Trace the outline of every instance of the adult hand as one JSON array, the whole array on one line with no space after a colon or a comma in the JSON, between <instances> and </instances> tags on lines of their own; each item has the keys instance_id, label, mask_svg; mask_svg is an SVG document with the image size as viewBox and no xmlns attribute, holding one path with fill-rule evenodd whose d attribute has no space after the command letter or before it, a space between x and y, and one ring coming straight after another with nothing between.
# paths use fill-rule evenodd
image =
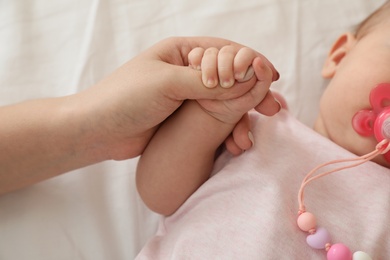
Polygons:
<instances>
[{"instance_id":1,"label":"adult hand","mask_svg":"<svg viewBox=\"0 0 390 260\"><path fill-rule=\"evenodd\" d=\"M215 38L170 38L160 42L125 64L111 75L85 93L85 101L81 103L94 102L92 106L93 110L100 109L99 113L95 113L95 125L101 135L100 140L106 140L103 146L108 153L105 158L120 160L140 155L159 124L175 111L185 99L230 99L238 97L248 92L255 85L254 81L236 84L228 89L220 87L209 88L203 87L201 73L188 67L188 54L194 47L201 47L205 48L212 47L221 48L227 45L231 45L238 50L242 45L227 40ZM264 61L264 66L268 66L272 71L274 80L278 79L278 73L270 62L258 52L257 54ZM272 95L266 95L270 98L263 101L264 104L274 102ZM261 104L258 110L262 112ZM101 131L103 126L106 131Z\"/></svg>"},{"instance_id":2,"label":"adult hand","mask_svg":"<svg viewBox=\"0 0 390 260\"><path fill-rule=\"evenodd\" d=\"M230 44L241 48L239 44L222 39L212 38L169 38L158 43L125 64L94 86L82 92L70 96L48 99L35 100L0 108L0 117L2 124L0 131L0 194L20 188L60 174L65 172L110 159L119 160L135 157L141 154L158 126L187 99L228 99L240 96L252 88L254 84L248 82L237 84L228 89L217 87L210 89L203 86L201 79L201 73L188 67L187 53L195 47L207 48L213 46L217 48ZM278 75L272 64L260 54L258 54L272 70L275 80Z\"/></svg>"}]
</instances>

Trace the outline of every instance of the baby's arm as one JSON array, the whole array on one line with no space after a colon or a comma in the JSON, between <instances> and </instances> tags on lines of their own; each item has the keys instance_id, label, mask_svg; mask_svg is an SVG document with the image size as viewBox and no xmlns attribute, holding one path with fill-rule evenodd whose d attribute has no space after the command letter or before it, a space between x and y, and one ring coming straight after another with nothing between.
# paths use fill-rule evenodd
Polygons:
<instances>
[{"instance_id":1,"label":"baby's arm","mask_svg":"<svg viewBox=\"0 0 390 260\"><path fill-rule=\"evenodd\" d=\"M215 152L231 132L236 124L246 112L260 103L268 93L268 88L272 81L272 71L259 60L254 59L254 53L247 61L247 55L241 60L244 64L243 68L244 76L251 63L257 75L243 84L253 84L254 86L248 93L236 99L226 101L210 100L186 101L179 110L174 113L159 129L140 158L137 171L137 188L146 205L154 211L164 215L169 215L176 211L192 193L208 179L213 165ZM237 70L234 66L226 66L228 71L221 73L226 63L230 63L241 52L231 52L221 49L216 55L228 56L227 61L212 64L202 63L202 74L211 73L204 78L214 77L217 82L225 79L218 75L234 75ZM202 60L206 60L211 57L205 52ZM243 76L242 72L236 74ZM208 59L212 63L213 59Z\"/></svg>"},{"instance_id":2,"label":"baby's arm","mask_svg":"<svg viewBox=\"0 0 390 260\"><path fill-rule=\"evenodd\" d=\"M207 49L208 53L205 54L205 49L199 47L194 49L188 54L189 66L197 70L202 70L202 80L204 85L210 88L214 87L219 83L222 87L229 88L236 82L245 82L251 79L254 74L253 68L248 66L251 60L253 50L246 48L241 49L238 56L237 54L233 60L234 53L230 53L226 54L220 58L216 57L215 53L224 54L213 48ZM254 142L252 133L250 131L250 123L248 113L245 113L241 119L236 125L230 135L225 139L224 143L227 150L232 154L236 156L240 154L251 147ZM218 67L216 73L215 68L215 62L224 64L227 60L227 65ZM222 51L229 52L226 48ZM230 59L233 61L229 63Z\"/></svg>"},{"instance_id":3,"label":"baby's arm","mask_svg":"<svg viewBox=\"0 0 390 260\"><path fill-rule=\"evenodd\" d=\"M208 179L212 168L216 151L233 129L235 124L225 123L218 120L206 113L196 101L186 101L179 110L172 115L159 129L148 145L148 146L139 160L137 172L137 188L143 200L150 209L158 213L165 215L171 215L192 193Z\"/></svg>"}]
</instances>

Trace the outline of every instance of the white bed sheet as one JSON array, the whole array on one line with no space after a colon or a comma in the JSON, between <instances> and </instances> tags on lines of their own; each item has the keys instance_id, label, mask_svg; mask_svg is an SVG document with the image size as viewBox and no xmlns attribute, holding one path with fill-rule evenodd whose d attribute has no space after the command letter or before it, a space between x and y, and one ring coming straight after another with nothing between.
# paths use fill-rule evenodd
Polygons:
<instances>
[{"instance_id":1,"label":"white bed sheet","mask_svg":"<svg viewBox=\"0 0 390 260\"><path fill-rule=\"evenodd\" d=\"M156 0L62 0L56 1L34 0L27 1L19 0L10 1L0 0L0 106L35 98L67 95L87 88L129 59L161 39L171 36L215 36L231 39L252 47L266 55L274 64L281 74L281 78L272 88L284 95L292 113L308 126L312 124L317 112L318 101L325 84L320 75L321 67L330 45L340 33L354 26L384 1L353 0L247 0L243 1L227 0L168 0L164 1ZM28 259L32 260L71 259L132 259L155 230L158 216L146 210L136 192L134 182L136 159L120 162L107 162L84 168L7 195L0 197L0 260Z\"/></svg>"}]
</instances>

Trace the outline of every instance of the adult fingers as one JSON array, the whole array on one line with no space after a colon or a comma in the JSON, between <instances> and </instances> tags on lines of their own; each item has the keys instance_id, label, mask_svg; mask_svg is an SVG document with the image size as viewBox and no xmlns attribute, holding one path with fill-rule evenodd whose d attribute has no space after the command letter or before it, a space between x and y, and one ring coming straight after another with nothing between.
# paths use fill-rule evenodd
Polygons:
<instances>
[{"instance_id":1,"label":"adult fingers","mask_svg":"<svg viewBox=\"0 0 390 260\"><path fill-rule=\"evenodd\" d=\"M237 50L246 46L229 40L220 38L210 37L172 37L164 40L156 44L151 48L152 52L151 52L154 57L168 63L177 65L186 66L188 65L188 55L191 50L195 48L200 47L206 49L212 47L219 49L225 46L229 45L237 49ZM263 59L265 64L270 67L273 73L272 79L275 81L279 78L279 74L273 65L265 56L258 52L255 53Z\"/></svg>"},{"instance_id":2,"label":"adult fingers","mask_svg":"<svg viewBox=\"0 0 390 260\"><path fill-rule=\"evenodd\" d=\"M226 138L225 143L226 150L228 150L232 155L236 156L240 155L243 151L244 150L240 148L235 141L232 134L231 134Z\"/></svg>"},{"instance_id":3,"label":"adult fingers","mask_svg":"<svg viewBox=\"0 0 390 260\"><path fill-rule=\"evenodd\" d=\"M271 68L268 67L260 57L256 57L252 64L256 77L252 77L257 80L256 81L255 85L247 92L243 95L235 99L229 100L229 106L234 109L239 110L246 109L242 112L245 112L252 108L257 107L267 96L268 91L269 93L269 88L272 82L272 73ZM267 112L269 112L268 109L261 109Z\"/></svg>"},{"instance_id":4,"label":"adult fingers","mask_svg":"<svg viewBox=\"0 0 390 260\"><path fill-rule=\"evenodd\" d=\"M261 113L262 114L269 116L273 115L280 111L281 107L280 103L275 99L272 93L269 89L270 85L273 82L269 81L269 73L267 73L268 69L269 69L262 59L258 58L257 58L253 61L253 65L256 76L259 81L263 83L263 84L262 88L267 87L268 89L266 93L260 101L255 107L255 110Z\"/></svg>"},{"instance_id":5,"label":"adult fingers","mask_svg":"<svg viewBox=\"0 0 390 260\"><path fill-rule=\"evenodd\" d=\"M206 49L211 46L216 46L216 48L221 48L224 46L230 45L239 50L243 45L223 39L207 37L200 38L194 37L192 38L170 38L157 44L149 50L138 56L137 59L149 64L157 67L151 68L148 73L156 73L159 75L150 75L159 80L165 79L159 84L162 93L175 100L196 99L216 99L220 100L237 98L246 93L253 87L255 83L252 79L242 83L237 83L232 87L228 89L224 89L220 87L209 89L204 86L201 79L201 72L192 69L188 67L188 53L196 47L200 47ZM275 79L278 74L272 64L261 54L257 53L258 57L262 62L272 73L271 78Z\"/></svg>"},{"instance_id":6,"label":"adult fingers","mask_svg":"<svg viewBox=\"0 0 390 260\"><path fill-rule=\"evenodd\" d=\"M238 147L243 150L247 150L252 147L254 143L253 136L251 132L250 133L251 126L249 117L248 113L245 113L233 130L233 138Z\"/></svg>"},{"instance_id":7,"label":"adult fingers","mask_svg":"<svg viewBox=\"0 0 390 260\"><path fill-rule=\"evenodd\" d=\"M251 126L249 116L247 112L240 120L236 125L232 133L225 141L225 145L227 150L235 156L240 154L244 151L250 149L254 144L254 139L252 134L250 131Z\"/></svg>"},{"instance_id":8,"label":"adult fingers","mask_svg":"<svg viewBox=\"0 0 390 260\"><path fill-rule=\"evenodd\" d=\"M271 91L268 91L264 98L255 108L255 110L262 114L267 116L271 116L279 112L281 109L282 108L280 103L275 99Z\"/></svg>"}]
</instances>

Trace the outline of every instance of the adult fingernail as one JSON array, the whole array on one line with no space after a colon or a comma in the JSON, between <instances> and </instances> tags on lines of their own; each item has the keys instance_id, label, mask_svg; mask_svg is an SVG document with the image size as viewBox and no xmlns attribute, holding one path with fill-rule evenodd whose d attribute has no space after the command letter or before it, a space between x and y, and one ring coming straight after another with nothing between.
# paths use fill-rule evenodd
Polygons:
<instances>
[{"instance_id":1,"label":"adult fingernail","mask_svg":"<svg viewBox=\"0 0 390 260\"><path fill-rule=\"evenodd\" d=\"M274 77L273 81L277 81L280 77L280 75L278 71L277 70L275 75L274 73Z\"/></svg>"},{"instance_id":2,"label":"adult fingernail","mask_svg":"<svg viewBox=\"0 0 390 260\"><path fill-rule=\"evenodd\" d=\"M279 106L277 113L281 111L280 110L282 109L282 106L280 102L279 103L279 99L278 101L275 97L274 99Z\"/></svg>"},{"instance_id":3,"label":"adult fingernail","mask_svg":"<svg viewBox=\"0 0 390 260\"><path fill-rule=\"evenodd\" d=\"M253 77L254 73L255 75L253 67L251 65L246 72L244 76L240 82L244 82L249 80Z\"/></svg>"}]
</instances>

